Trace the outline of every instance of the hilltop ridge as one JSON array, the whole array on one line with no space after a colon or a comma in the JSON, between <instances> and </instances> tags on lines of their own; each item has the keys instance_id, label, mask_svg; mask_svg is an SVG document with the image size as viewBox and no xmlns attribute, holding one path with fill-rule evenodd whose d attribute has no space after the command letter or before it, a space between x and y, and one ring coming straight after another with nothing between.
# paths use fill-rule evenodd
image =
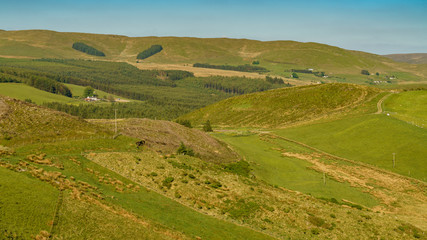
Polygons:
<instances>
[{"instance_id":1,"label":"hilltop ridge","mask_svg":"<svg viewBox=\"0 0 427 240\"><path fill-rule=\"evenodd\" d=\"M360 76L360 71L365 69L372 73L378 72L383 75L395 75L402 77L396 72L406 72L405 80L412 80L417 78L425 79L427 68L420 66L414 66L403 63L398 63L386 57L364 52L348 50L323 44L310 42L282 41L262 41L243 39L212 38L172 37L130 37L117 35L59 32L43 30L25 30L21 31L1 31L0 36L0 57L27 58L72 58L100 60L100 57L88 55L70 48L76 42L83 42L107 54L106 60L129 62L143 69L149 67L153 69L152 65L146 66L145 64L155 64L160 68L167 64L187 70L189 65L200 62L201 63L234 65L251 64L255 61L259 61L259 66L267 68L271 74L290 77L284 70L297 69L312 69L330 74L341 74L336 81L349 81L345 75L350 74ZM159 45L163 46L163 51L136 64L136 58L137 54L153 45Z\"/></svg>"}]
</instances>

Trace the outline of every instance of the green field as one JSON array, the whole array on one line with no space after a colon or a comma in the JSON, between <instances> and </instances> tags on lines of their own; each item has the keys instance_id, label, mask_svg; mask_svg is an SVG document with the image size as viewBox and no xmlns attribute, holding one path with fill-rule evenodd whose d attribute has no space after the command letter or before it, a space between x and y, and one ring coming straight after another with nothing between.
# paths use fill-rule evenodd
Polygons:
<instances>
[{"instance_id":1,"label":"green field","mask_svg":"<svg viewBox=\"0 0 427 240\"><path fill-rule=\"evenodd\" d=\"M389 113L391 116L402 120L420 127L425 128L427 125L427 91L424 90L420 91L409 91L391 95L391 96L386 99L383 104L385 112Z\"/></svg>"},{"instance_id":2,"label":"green field","mask_svg":"<svg viewBox=\"0 0 427 240\"><path fill-rule=\"evenodd\" d=\"M319 198L334 198L339 200L346 199L356 203L371 207L379 203L373 197L366 193L345 183L340 183L329 178L326 185L323 183L323 174L308 168L311 164L304 160L282 156L278 149L286 149L286 151L301 153L311 153L311 150L295 144L278 139L266 141L263 141L259 135L255 134L244 136L237 136L222 134L215 134L215 136L229 144L250 162L256 177L270 184L279 186L312 195Z\"/></svg>"},{"instance_id":3,"label":"green field","mask_svg":"<svg viewBox=\"0 0 427 240\"><path fill-rule=\"evenodd\" d=\"M0 95L7 96L18 99L22 100L29 99L37 104L41 104L47 102L73 103L78 102L78 100L71 98L66 97L62 95L55 94L43 91L21 83L0 83Z\"/></svg>"},{"instance_id":4,"label":"green field","mask_svg":"<svg viewBox=\"0 0 427 240\"><path fill-rule=\"evenodd\" d=\"M71 93L72 91L73 97L82 97L85 89L87 87L71 84L64 84L70 89ZM99 98L107 99L108 96L113 96L116 100L117 98L125 100L130 100L126 98L125 98L112 94L106 92L101 90L96 90L95 88L94 95L95 93L98 97Z\"/></svg>"},{"instance_id":5,"label":"green field","mask_svg":"<svg viewBox=\"0 0 427 240\"><path fill-rule=\"evenodd\" d=\"M368 115L335 121L285 129L274 131L279 135L298 141L317 148L324 151L338 156L367 163L404 175L413 177L421 180L426 181L427 177L427 166L425 163L427 155L427 133L425 129L412 125L384 114L378 115ZM396 153L396 164L393 169L393 153Z\"/></svg>"}]
</instances>

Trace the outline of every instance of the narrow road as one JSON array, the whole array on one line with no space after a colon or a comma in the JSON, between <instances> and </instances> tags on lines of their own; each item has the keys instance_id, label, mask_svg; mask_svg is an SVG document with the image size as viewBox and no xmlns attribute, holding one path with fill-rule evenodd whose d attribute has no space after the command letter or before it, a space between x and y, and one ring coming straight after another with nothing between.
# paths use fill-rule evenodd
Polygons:
<instances>
[{"instance_id":1,"label":"narrow road","mask_svg":"<svg viewBox=\"0 0 427 240\"><path fill-rule=\"evenodd\" d=\"M378 109L376 113L374 114L381 114L383 110L382 109L382 105L383 101L391 95L394 93L390 93L386 95L379 100L377 104L377 109Z\"/></svg>"}]
</instances>

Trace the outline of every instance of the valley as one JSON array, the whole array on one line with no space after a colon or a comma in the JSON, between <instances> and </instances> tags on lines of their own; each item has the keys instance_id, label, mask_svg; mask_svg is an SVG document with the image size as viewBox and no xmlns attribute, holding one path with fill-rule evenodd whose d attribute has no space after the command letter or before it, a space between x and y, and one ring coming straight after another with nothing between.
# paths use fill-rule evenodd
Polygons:
<instances>
[{"instance_id":1,"label":"valley","mask_svg":"<svg viewBox=\"0 0 427 240\"><path fill-rule=\"evenodd\" d=\"M30 30L26 31L0 31L0 57L0 75L0 239L260 239L427 239L427 150L427 133L425 127L427 115L426 69L423 64L399 63L379 55L347 50L322 44L287 41L264 42L242 39L214 39L159 37L134 38L123 36ZM85 101L92 94L98 101ZM195 63L215 68L194 67ZM260 72L244 72L254 70L267 69Z\"/></svg>"}]
</instances>

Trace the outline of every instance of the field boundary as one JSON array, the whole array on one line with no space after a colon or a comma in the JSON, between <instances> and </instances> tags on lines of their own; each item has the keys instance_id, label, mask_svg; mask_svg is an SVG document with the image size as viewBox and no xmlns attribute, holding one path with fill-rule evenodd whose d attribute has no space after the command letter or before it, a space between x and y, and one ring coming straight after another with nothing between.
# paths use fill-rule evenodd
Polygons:
<instances>
[{"instance_id":1,"label":"field boundary","mask_svg":"<svg viewBox=\"0 0 427 240\"><path fill-rule=\"evenodd\" d=\"M361 162L352 160L334 155L321 150L303 143L284 137L271 133L261 133L264 134L269 135L283 140L297 144L315 151L335 159L347 162L364 167L386 174L390 175L407 180L416 182L425 185L423 186L427 186L427 183L421 180L406 176L396 173L380 168Z\"/></svg>"}]
</instances>

